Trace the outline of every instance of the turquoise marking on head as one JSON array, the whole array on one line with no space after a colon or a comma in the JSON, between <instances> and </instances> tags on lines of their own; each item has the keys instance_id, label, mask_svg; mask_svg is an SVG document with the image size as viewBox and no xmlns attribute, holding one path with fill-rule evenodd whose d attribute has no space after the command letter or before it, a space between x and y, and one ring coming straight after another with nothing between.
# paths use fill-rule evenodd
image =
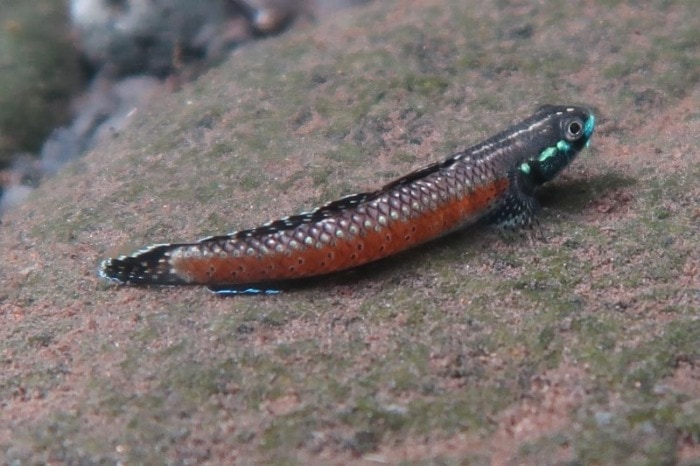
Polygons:
<instances>
[{"instance_id":1,"label":"turquoise marking on head","mask_svg":"<svg viewBox=\"0 0 700 466\"><path fill-rule=\"evenodd\" d=\"M584 134L586 138L586 142L584 147L588 147L590 143L590 139L595 128L596 121L595 116L591 113L588 119L585 124L584 129Z\"/></svg>"},{"instance_id":2,"label":"turquoise marking on head","mask_svg":"<svg viewBox=\"0 0 700 466\"><path fill-rule=\"evenodd\" d=\"M539 180L542 183L551 180L574 159L579 150L573 150L572 144L565 140L558 140L555 146L545 148L539 155L535 162Z\"/></svg>"},{"instance_id":3,"label":"turquoise marking on head","mask_svg":"<svg viewBox=\"0 0 700 466\"><path fill-rule=\"evenodd\" d=\"M556 147L558 151L566 153L567 152L571 149L571 145L567 142L563 140L559 140L561 141L558 141Z\"/></svg>"},{"instance_id":4,"label":"turquoise marking on head","mask_svg":"<svg viewBox=\"0 0 700 466\"><path fill-rule=\"evenodd\" d=\"M590 139L595 128L595 116L591 113L585 124L584 129L584 134L587 139Z\"/></svg>"},{"instance_id":5,"label":"turquoise marking on head","mask_svg":"<svg viewBox=\"0 0 700 466\"><path fill-rule=\"evenodd\" d=\"M552 179L568 165L583 148L587 147L594 130L596 121L591 111L583 107L555 107L550 109L553 113L551 117L551 127L547 137L542 138L546 145L535 157L520 165L519 170L522 174L530 178L536 186Z\"/></svg>"},{"instance_id":6,"label":"turquoise marking on head","mask_svg":"<svg viewBox=\"0 0 700 466\"><path fill-rule=\"evenodd\" d=\"M541 163L544 163L549 159L557 156L557 147L548 147L541 152L537 160Z\"/></svg>"}]
</instances>

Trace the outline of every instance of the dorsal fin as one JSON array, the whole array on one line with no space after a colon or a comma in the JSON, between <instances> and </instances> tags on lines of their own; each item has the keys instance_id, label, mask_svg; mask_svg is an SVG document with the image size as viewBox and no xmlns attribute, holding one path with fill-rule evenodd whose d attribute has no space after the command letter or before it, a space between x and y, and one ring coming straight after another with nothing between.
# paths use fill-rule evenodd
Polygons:
<instances>
[{"instance_id":1,"label":"dorsal fin","mask_svg":"<svg viewBox=\"0 0 700 466\"><path fill-rule=\"evenodd\" d=\"M228 240L232 238L244 238L259 235L269 234L281 231L291 230L303 224L314 223L334 215L342 211L372 200L385 194L398 186L404 186L425 177L451 165L457 160L462 153L458 153L443 161L428 165L390 182L376 191L353 194L323 205L311 211L290 216L267 223L259 227L235 232L229 235L206 237L199 241Z\"/></svg>"},{"instance_id":2,"label":"dorsal fin","mask_svg":"<svg viewBox=\"0 0 700 466\"><path fill-rule=\"evenodd\" d=\"M270 222L258 227L234 232L229 235L217 236L212 236L201 239L200 242L206 241L229 240L233 238L243 238L274 233L281 231L293 230L300 225L310 223L314 223L332 216L337 213L344 210L358 205L376 196L376 192L369 193L360 193L347 196L340 199L321 206L311 211L290 216Z\"/></svg>"}]
</instances>

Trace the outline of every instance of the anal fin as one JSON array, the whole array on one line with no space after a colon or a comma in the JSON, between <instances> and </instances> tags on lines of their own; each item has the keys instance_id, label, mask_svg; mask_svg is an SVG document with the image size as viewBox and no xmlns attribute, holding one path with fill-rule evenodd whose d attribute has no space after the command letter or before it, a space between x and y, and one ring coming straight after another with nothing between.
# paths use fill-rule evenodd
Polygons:
<instances>
[{"instance_id":1,"label":"anal fin","mask_svg":"<svg viewBox=\"0 0 700 466\"><path fill-rule=\"evenodd\" d=\"M206 287L212 292L218 295L223 296L246 295L272 295L281 293L281 290L273 288L251 286L219 285L210 285Z\"/></svg>"}]
</instances>

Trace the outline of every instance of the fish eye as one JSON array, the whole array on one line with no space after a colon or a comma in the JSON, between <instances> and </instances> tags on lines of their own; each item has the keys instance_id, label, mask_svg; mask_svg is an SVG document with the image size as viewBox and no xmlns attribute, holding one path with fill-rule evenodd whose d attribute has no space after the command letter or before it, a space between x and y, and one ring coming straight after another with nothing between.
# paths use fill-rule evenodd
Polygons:
<instances>
[{"instance_id":1,"label":"fish eye","mask_svg":"<svg viewBox=\"0 0 700 466\"><path fill-rule=\"evenodd\" d=\"M577 117L565 121L563 126L565 139L569 141L575 141L579 139L583 134L583 130L584 126L583 121Z\"/></svg>"}]
</instances>

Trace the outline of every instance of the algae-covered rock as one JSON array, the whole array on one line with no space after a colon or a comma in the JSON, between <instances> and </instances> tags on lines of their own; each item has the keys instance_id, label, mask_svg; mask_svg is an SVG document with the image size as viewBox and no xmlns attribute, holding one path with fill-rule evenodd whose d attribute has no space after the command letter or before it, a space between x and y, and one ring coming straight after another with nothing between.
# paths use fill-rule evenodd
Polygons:
<instances>
[{"instance_id":1,"label":"algae-covered rock","mask_svg":"<svg viewBox=\"0 0 700 466\"><path fill-rule=\"evenodd\" d=\"M47 135L53 127L67 120L70 96L80 81L80 73L77 56L70 39L65 2L58 0L42 0L29 2L20 0L3 0L0 4L0 167L8 165L13 153L21 151L36 152Z\"/></svg>"}]
</instances>

